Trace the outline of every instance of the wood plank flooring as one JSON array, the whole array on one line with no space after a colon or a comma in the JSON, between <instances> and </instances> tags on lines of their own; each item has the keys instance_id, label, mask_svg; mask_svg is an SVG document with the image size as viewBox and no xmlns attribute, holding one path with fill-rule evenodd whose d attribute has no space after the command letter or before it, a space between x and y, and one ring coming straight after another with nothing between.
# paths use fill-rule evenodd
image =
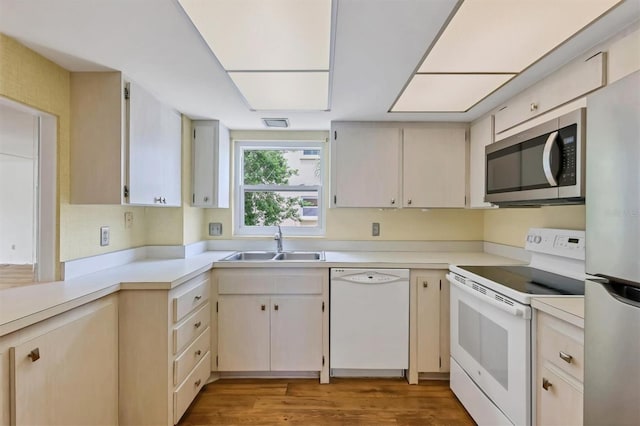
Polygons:
<instances>
[{"instance_id":1,"label":"wood plank flooring","mask_svg":"<svg viewBox=\"0 0 640 426\"><path fill-rule=\"evenodd\" d=\"M315 379L223 379L205 386L178 425L185 426L208 425L270 425L275 424L310 425L476 425L450 390L448 381L423 381L418 385L408 385L404 379L369 379L331 378L331 384L321 385Z\"/></svg>"}]
</instances>

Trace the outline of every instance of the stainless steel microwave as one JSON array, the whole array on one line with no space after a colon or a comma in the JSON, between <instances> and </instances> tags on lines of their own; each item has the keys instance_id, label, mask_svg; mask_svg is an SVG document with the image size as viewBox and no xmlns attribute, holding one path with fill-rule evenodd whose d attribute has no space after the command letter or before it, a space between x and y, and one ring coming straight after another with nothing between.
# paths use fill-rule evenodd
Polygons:
<instances>
[{"instance_id":1,"label":"stainless steel microwave","mask_svg":"<svg viewBox=\"0 0 640 426\"><path fill-rule=\"evenodd\" d=\"M581 108L485 147L486 172L485 189L485 201L504 206L513 205L532 205L577 204L584 203L585 191L585 144L586 108Z\"/></svg>"}]
</instances>

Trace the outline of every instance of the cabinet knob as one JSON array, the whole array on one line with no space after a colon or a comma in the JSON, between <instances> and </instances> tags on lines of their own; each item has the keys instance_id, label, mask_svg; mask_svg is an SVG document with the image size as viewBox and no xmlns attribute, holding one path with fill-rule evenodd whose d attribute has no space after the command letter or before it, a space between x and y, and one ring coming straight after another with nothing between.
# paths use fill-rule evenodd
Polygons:
<instances>
[{"instance_id":1,"label":"cabinet knob","mask_svg":"<svg viewBox=\"0 0 640 426\"><path fill-rule=\"evenodd\" d=\"M274 310L278 311L279 309L279 307L276 303L274 306Z\"/></svg>"},{"instance_id":2,"label":"cabinet knob","mask_svg":"<svg viewBox=\"0 0 640 426\"><path fill-rule=\"evenodd\" d=\"M548 391L551 386L552 388L552 384L548 379L544 378L543 377L542 386L545 391Z\"/></svg>"},{"instance_id":3,"label":"cabinet knob","mask_svg":"<svg viewBox=\"0 0 640 426\"><path fill-rule=\"evenodd\" d=\"M423 284L423 288L428 288L428 281L423 281L422 286Z\"/></svg>"},{"instance_id":4,"label":"cabinet knob","mask_svg":"<svg viewBox=\"0 0 640 426\"><path fill-rule=\"evenodd\" d=\"M559 353L559 357L566 362L570 364L572 363L573 357L570 355L561 351Z\"/></svg>"},{"instance_id":5,"label":"cabinet knob","mask_svg":"<svg viewBox=\"0 0 640 426\"><path fill-rule=\"evenodd\" d=\"M201 382L201 379L199 379L194 383L196 387L200 386Z\"/></svg>"},{"instance_id":6,"label":"cabinet knob","mask_svg":"<svg viewBox=\"0 0 640 426\"><path fill-rule=\"evenodd\" d=\"M531 103L530 106L530 111L533 112L537 110L538 108L538 107L537 103Z\"/></svg>"},{"instance_id":7,"label":"cabinet knob","mask_svg":"<svg viewBox=\"0 0 640 426\"><path fill-rule=\"evenodd\" d=\"M166 199L167 198L163 197L162 196L161 201L163 204L166 204Z\"/></svg>"},{"instance_id":8,"label":"cabinet knob","mask_svg":"<svg viewBox=\"0 0 640 426\"><path fill-rule=\"evenodd\" d=\"M390 204L394 205L395 204L395 200L393 197L390 202Z\"/></svg>"},{"instance_id":9,"label":"cabinet knob","mask_svg":"<svg viewBox=\"0 0 640 426\"><path fill-rule=\"evenodd\" d=\"M162 201L162 197L154 197L154 203L161 203Z\"/></svg>"},{"instance_id":10,"label":"cabinet knob","mask_svg":"<svg viewBox=\"0 0 640 426\"><path fill-rule=\"evenodd\" d=\"M412 203L412 201L410 198L407 203L409 205L413 204Z\"/></svg>"},{"instance_id":11,"label":"cabinet knob","mask_svg":"<svg viewBox=\"0 0 640 426\"><path fill-rule=\"evenodd\" d=\"M200 295L198 295L193 298L197 301L198 301L202 299L202 296Z\"/></svg>"},{"instance_id":12,"label":"cabinet knob","mask_svg":"<svg viewBox=\"0 0 640 426\"><path fill-rule=\"evenodd\" d=\"M31 350L29 354L27 355L31 360L32 362L36 362L39 358L40 360L39 348L34 348L36 349Z\"/></svg>"},{"instance_id":13,"label":"cabinet knob","mask_svg":"<svg viewBox=\"0 0 640 426\"><path fill-rule=\"evenodd\" d=\"M264 311L265 311L266 307L263 303L261 306L261 310Z\"/></svg>"},{"instance_id":14,"label":"cabinet knob","mask_svg":"<svg viewBox=\"0 0 640 426\"><path fill-rule=\"evenodd\" d=\"M203 199L204 202L208 202L209 201L209 197L207 196L206 195Z\"/></svg>"},{"instance_id":15,"label":"cabinet knob","mask_svg":"<svg viewBox=\"0 0 640 426\"><path fill-rule=\"evenodd\" d=\"M196 350L195 353L196 356L200 356L202 352L200 351L202 350Z\"/></svg>"},{"instance_id":16,"label":"cabinet knob","mask_svg":"<svg viewBox=\"0 0 640 426\"><path fill-rule=\"evenodd\" d=\"M199 328L201 325L201 321L199 321L194 324L195 328Z\"/></svg>"}]
</instances>

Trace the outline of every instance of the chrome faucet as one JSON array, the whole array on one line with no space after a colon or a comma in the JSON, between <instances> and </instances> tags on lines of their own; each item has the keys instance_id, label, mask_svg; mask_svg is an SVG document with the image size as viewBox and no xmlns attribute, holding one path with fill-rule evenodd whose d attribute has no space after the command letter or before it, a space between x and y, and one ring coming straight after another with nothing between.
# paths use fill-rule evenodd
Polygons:
<instances>
[{"instance_id":1,"label":"chrome faucet","mask_svg":"<svg viewBox=\"0 0 640 426\"><path fill-rule=\"evenodd\" d=\"M276 240L277 248L277 253L279 253L283 252L283 237L281 228L279 224L275 226L277 226L278 230L274 237L274 240Z\"/></svg>"}]
</instances>

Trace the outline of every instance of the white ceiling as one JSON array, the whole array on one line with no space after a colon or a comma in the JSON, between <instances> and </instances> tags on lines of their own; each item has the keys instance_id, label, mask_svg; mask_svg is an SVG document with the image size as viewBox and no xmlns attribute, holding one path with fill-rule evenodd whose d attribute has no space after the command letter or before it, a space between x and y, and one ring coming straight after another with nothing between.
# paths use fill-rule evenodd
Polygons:
<instances>
[{"instance_id":1,"label":"white ceiling","mask_svg":"<svg viewBox=\"0 0 640 426\"><path fill-rule=\"evenodd\" d=\"M175 0L0 0L0 31L16 39L69 70L80 71L113 69L122 71L133 80L144 86L162 100L192 118L218 119L232 129L264 129L261 117L288 117L292 129L328 129L332 120L457 121L472 121L561 66L640 18L640 0L627 0L603 18L532 66L466 113L388 113L389 109L420 63L425 53L457 4L458 0L337 0L337 17L330 97L330 111L297 112L251 111L227 74ZM570 0L579 8L582 0Z\"/></svg>"}]
</instances>

